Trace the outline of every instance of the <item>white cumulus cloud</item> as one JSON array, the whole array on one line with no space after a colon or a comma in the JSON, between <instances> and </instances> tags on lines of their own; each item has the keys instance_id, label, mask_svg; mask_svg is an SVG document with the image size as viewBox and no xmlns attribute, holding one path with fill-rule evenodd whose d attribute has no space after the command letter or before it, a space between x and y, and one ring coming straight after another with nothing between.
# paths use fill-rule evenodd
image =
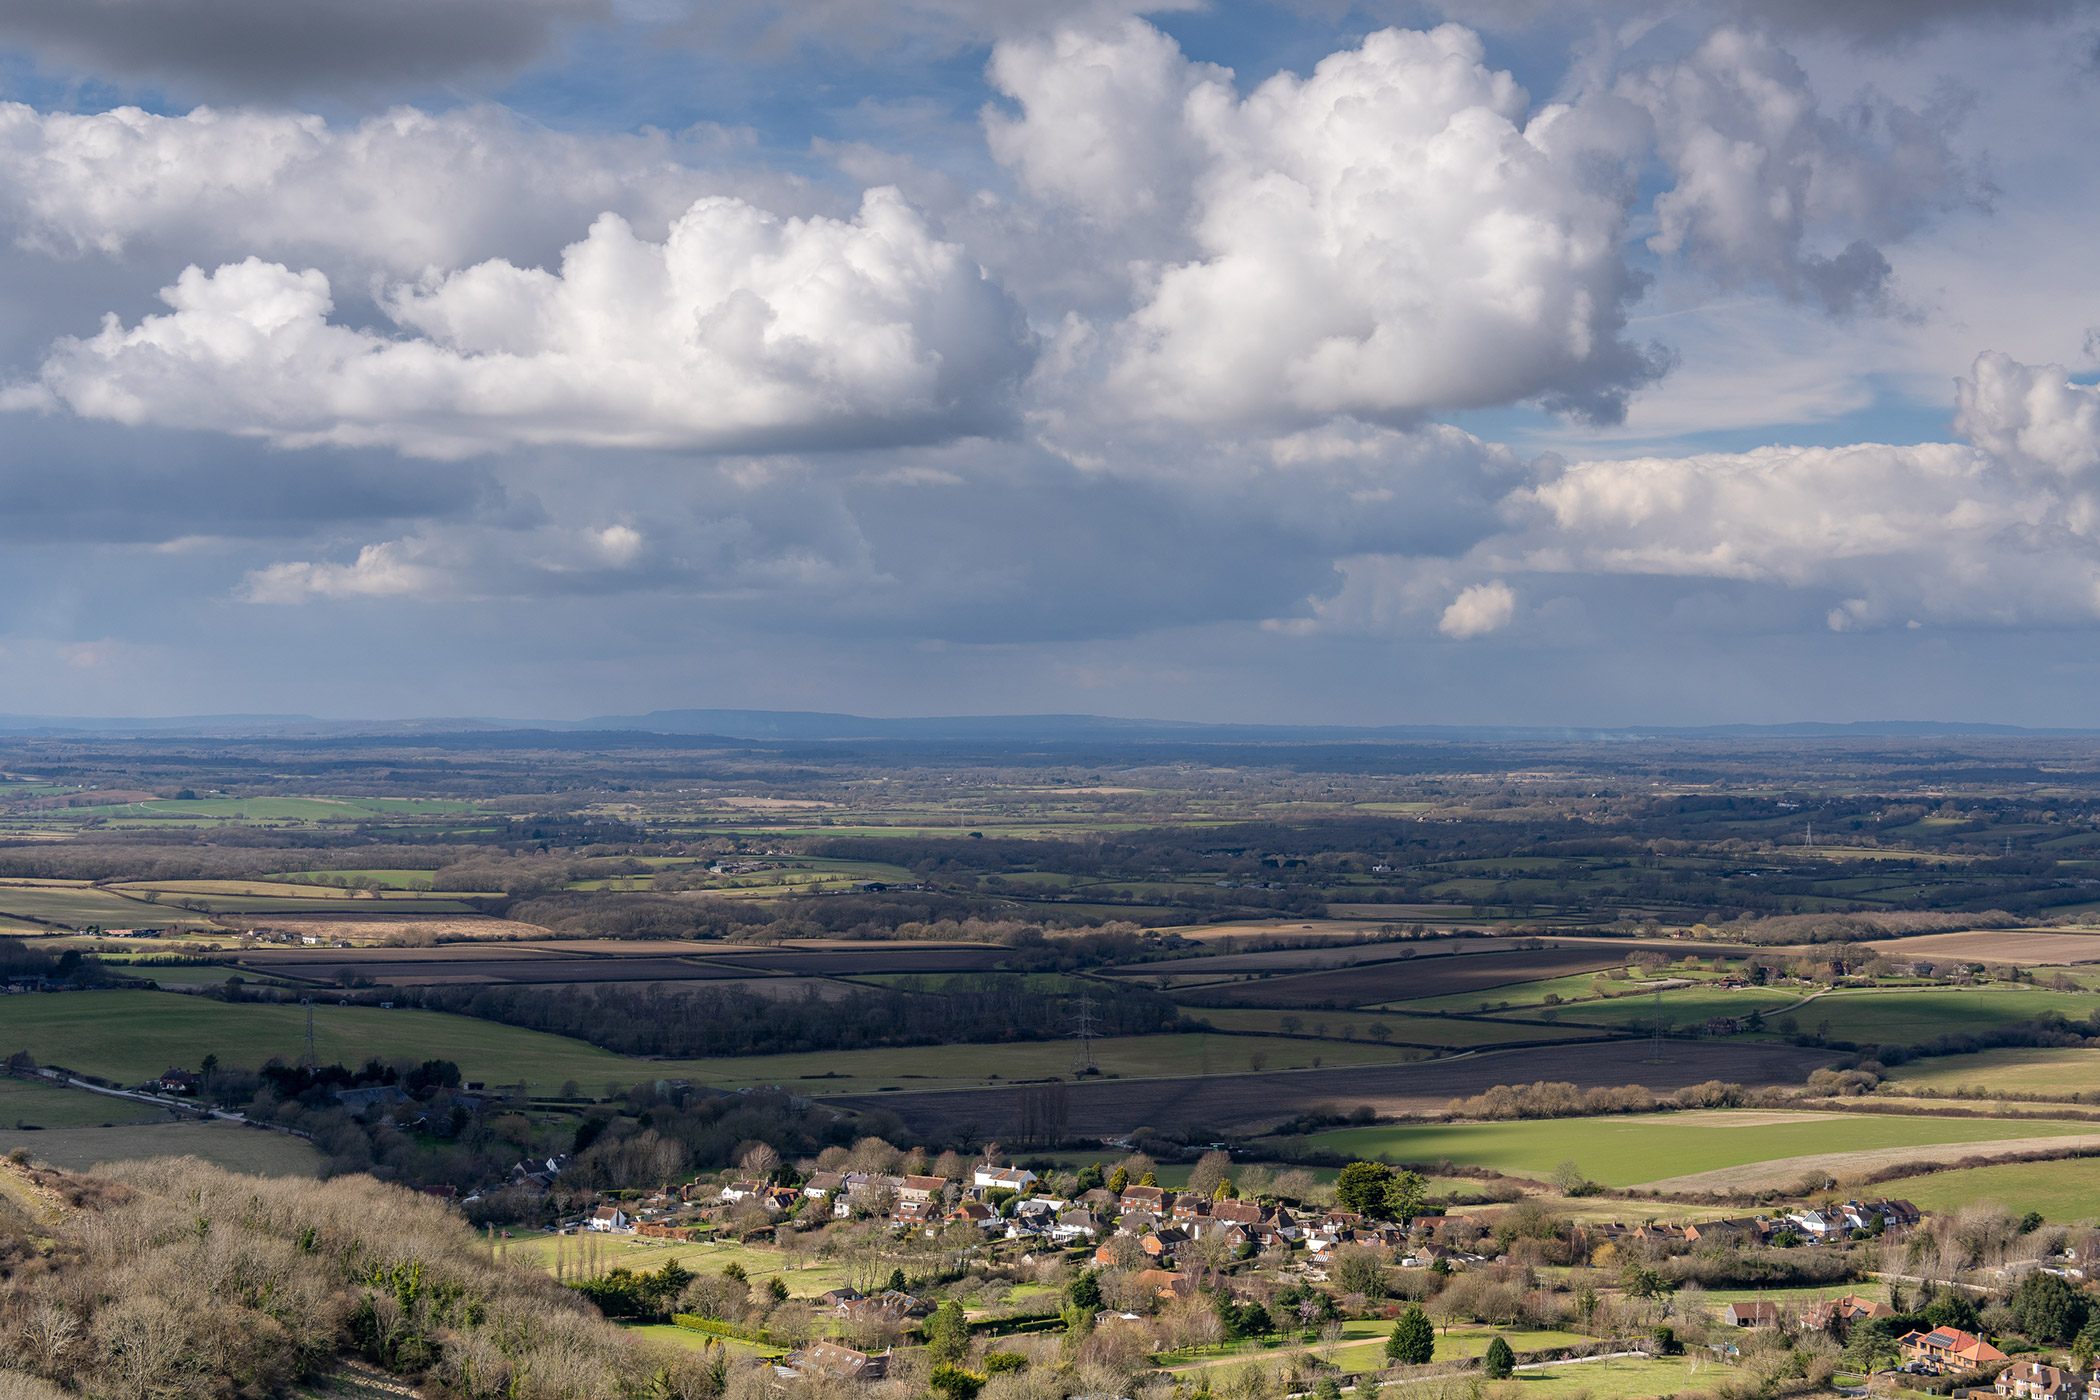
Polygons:
<instances>
[{"instance_id":1,"label":"white cumulus cloud","mask_svg":"<svg viewBox=\"0 0 2100 1400\"><path fill-rule=\"evenodd\" d=\"M82 416L249 434L283 445L387 445L413 455L452 458L533 443L755 451L854 443L935 441L1000 428L1031 349L1014 307L959 247L939 240L893 190L870 190L854 220L782 219L735 198L698 200L659 245L640 238L625 220L607 214L564 253L559 273L494 260L392 289L384 304L407 335L396 337L331 322L331 288L324 274L251 259L207 273L193 266L161 294L172 310L127 327L110 317L97 336L61 341L44 361L37 384L9 390L5 406L64 405Z\"/></svg>"},{"instance_id":2,"label":"white cumulus cloud","mask_svg":"<svg viewBox=\"0 0 2100 1400\"><path fill-rule=\"evenodd\" d=\"M1438 625L1439 631L1452 638L1462 640L1494 632L1509 624L1514 615L1516 600L1514 591L1501 579L1465 588L1444 611Z\"/></svg>"},{"instance_id":3,"label":"white cumulus cloud","mask_svg":"<svg viewBox=\"0 0 2100 1400\"><path fill-rule=\"evenodd\" d=\"M1388 29L1322 61L1309 78L1283 72L1242 98L1223 71L1190 62L1158 31L1135 20L1104 32L1077 31L996 49L990 75L1022 108L1019 118L990 117L993 147L1038 194L1071 203L1105 225L1179 218L1193 254L1138 268L1139 306L1108 339L1110 388L1133 413L1192 422L1345 413L1381 422L1534 397L1599 418L1617 417L1627 390L1656 376L1659 364L1621 339L1622 305L1634 289L1620 250L1629 194L1616 164L1560 106L1535 111L1511 75L1488 67L1477 35L1452 24L1427 33Z\"/></svg>"}]
</instances>

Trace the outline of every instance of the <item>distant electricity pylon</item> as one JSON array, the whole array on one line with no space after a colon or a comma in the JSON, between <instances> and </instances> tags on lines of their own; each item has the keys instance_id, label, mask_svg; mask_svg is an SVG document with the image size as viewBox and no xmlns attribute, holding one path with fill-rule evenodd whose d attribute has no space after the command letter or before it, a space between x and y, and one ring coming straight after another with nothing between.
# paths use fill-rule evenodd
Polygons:
<instances>
[{"instance_id":1,"label":"distant electricity pylon","mask_svg":"<svg viewBox=\"0 0 2100 1400\"><path fill-rule=\"evenodd\" d=\"M1098 1029L1094 1019L1090 996L1082 990L1076 1013L1073 1037L1079 1045L1073 1063L1074 1076L1091 1072L1096 1068L1091 1045Z\"/></svg>"},{"instance_id":2,"label":"distant electricity pylon","mask_svg":"<svg viewBox=\"0 0 2100 1400\"><path fill-rule=\"evenodd\" d=\"M1658 1064L1667 1062L1664 1050L1664 1026L1661 988L1657 987L1654 993L1654 1015L1650 1057L1648 1062Z\"/></svg>"},{"instance_id":3,"label":"distant electricity pylon","mask_svg":"<svg viewBox=\"0 0 2100 1400\"><path fill-rule=\"evenodd\" d=\"M1807 824L1807 828L1804 840L1804 847L1813 847L1813 824L1811 819Z\"/></svg>"},{"instance_id":4,"label":"distant electricity pylon","mask_svg":"<svg viewBox=\"0 0 2100 1400\"><path fill-rule=\"evenodd\" d=\"M319 1068L314 1025L314 1006L312 998L302 998L302 1004L305 1010L304 1044L300 1060L301 1068L311 1070Z\"/></svg>"}]
</instances>

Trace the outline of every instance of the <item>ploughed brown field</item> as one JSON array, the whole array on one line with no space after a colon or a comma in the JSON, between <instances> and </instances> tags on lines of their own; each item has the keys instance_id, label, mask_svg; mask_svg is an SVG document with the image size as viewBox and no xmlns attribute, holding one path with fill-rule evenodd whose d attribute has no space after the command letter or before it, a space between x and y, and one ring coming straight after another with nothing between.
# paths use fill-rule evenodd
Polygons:
<instances>
[{"instance_id":1,"label":"ploughed brown field","mask_svg":"<svg viewBox=\"0 0 2100 1400\"><path fill-rule=\"evenodd\" d=\"M1639 1084L1660 1093L1715 1079L1752 1086L1801 1083L1811 1070L1834 1059L1833 1052L1779 1045L1671 1042L1664 1063L1648 1063L1653 1046L1643 1039L1485 1053L1419 1063L1153 1080L1087 1080L1068 1084L1068 1135L1110 1137L1145 1125L1164 1132L1200 1128L1235 1134L1259 1133L1322 1104L1346 1111L1366 1103L1383 1115L1441 1110L1453 1099L1504 1085L1548 1080L1590 1088ZM1022 1085L1009 1088L866 1094L825 1098L825 1102L860 1111L886 1110L899 1116L911 1131L930 1134L971 1128L989 1139L1017 1141Z\"/></svg>"},{"instance_id":2,"label":"ploughed brown field","mask_svg":"<svg viewBox=\"0 0 2100 1400\"><path fill-rule=\"evenodd\" d=\"M1188 1006L1256 1006L1286 1008L1341 1008L1457 993L1619 966L1626 955L1616 950L1587 947L1551 947L1426 958L1412 958L1288 976L1264 976L1251 981L1189 989L1176 997Z\"/></svg>"}]
</instances>

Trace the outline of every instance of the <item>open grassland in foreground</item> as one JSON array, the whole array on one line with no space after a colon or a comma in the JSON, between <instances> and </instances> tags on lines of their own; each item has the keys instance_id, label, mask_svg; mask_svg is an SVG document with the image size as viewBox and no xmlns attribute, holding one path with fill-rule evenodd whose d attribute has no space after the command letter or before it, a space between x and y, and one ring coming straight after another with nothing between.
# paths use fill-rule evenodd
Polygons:
<instances>
[{"instance_id":1,"label":"open grassland in foreground","mask_svg":"<svg viewBox=\"0 0 2100 1400\"><path fill-rule=\"evenodd\" d=\"M1888 1076L1900 1090L1925 1089L1949 1092L1973 1085L1987 1092L2060 1095L2100 1093L2100 1049L2015 1048L1922 1059L1889 1069Z\"/></svg>"},{"instance_id":2,"label":"open grassland in foreground","mask_svg":"<svg viewBox=\"0 0 2100 1400\"><path fill-rule=\"evenodd\" d=\"M231 1171L260 1176L318 1176L323 1160L311 1145L287 1134L223 1122L202 1123L193 1121L152 1123L104 1128L86 1127L27 1132L0 1127L0 1153L19 1147L28 1149L35 1160L75 1171L85 1171L97 1163L171 1156L193 1156Z\"/></svg>"},{"instance_id":3,"label":"open grassland in foreground","mask_svg":"<svg viewBox=\"0 0 2100 1400\"><path fill-rule=\"evenodd\" d=\"M2100 1160L2085 1158L1951 1170L1891 1183L1882 1189L1910 1200L1927 1211L1952 1212L1980 1200L1996 1202L2017 1214L2035 1210L2050 1221L2060 1223L2100 1219Z\"/></svg>"},{"instance_id":4,"label":"open grassland in foreground","mask_svg":"<svg viewBox=\"0 0 2100 1400\"><path fill-rule=\"evenodd\" d=\"M1776 1160L1861 1150L2100 1135L2100 1124L2051 1121L1912 1117L1777 1111L1701 1111L1600 1118L1362 1128L1315 1135L1306 1144L1350 1155L1411 1162L1452 1161L1545 1178L1562 1162L1575 1161L1588 1177L1609 1186L1626 1186Z\"/></svg>"},{"instance_id":5,"label":"open grassland in foreground","mask_svg":"<svg viewBox=\"0 0 2100 1400\"><path fill-rule=\"evenodd\" d=\"M356 1066L371 1058L439 1058L454 1061L468 1079L497 1083L529 1082L546 1094L573 1078L590 1094L645 1079L685 1078L723 1088L777 1084L807 1092L874 1092L886 1087L925 1088L1049 1077L1070 1072L1073 1047L1066 1041L911 1047L701 1060L646 1060L623 1057L574 1039L438 1012L315 1005L316 1046L322 1062ZM181 994L120 991L0 999L0 1054L25 1049L38 1060L123 1082L138 1082L174 1067L194 1068L208 1053L224 1063L257 1066L276 1056L295 1061L303 1046L304 1010L295 1004L227 1003ZM1104 1074L1128 1078L1243 1073L1259 1055L1266 1070L1309 1067L1317 1055L1329 1066L1402 1063L1422 1052L1368 1043L1336 1044L1299 1039L1189 1034L1097 1040L1093 1053Z\"/></svg>"}]
</instances>

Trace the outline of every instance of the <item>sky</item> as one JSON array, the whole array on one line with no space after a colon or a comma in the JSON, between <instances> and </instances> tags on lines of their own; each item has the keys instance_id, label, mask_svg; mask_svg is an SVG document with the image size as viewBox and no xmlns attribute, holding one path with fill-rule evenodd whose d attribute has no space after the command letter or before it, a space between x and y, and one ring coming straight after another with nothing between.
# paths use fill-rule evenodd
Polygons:
<instances>
[{"instance_id":1,"label":"sky","mask_svg":"<svg viewBox=\"0 0 2100 1400\"><path fill-rule=\"evenodd\" d=\"M2100 1L2045 0L797 0L0 0L0 713L575 717L676 708L783 708L895 715L1057 712L1274 723L1615 725L1919 719L2100 726Z\"/></svg>"}]
</instances>

